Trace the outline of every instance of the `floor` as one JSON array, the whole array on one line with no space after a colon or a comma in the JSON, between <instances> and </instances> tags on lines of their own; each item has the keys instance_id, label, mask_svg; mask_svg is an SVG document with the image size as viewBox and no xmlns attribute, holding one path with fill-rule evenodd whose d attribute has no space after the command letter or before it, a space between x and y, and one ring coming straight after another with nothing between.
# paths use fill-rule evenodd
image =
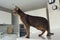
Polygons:
<instances>
[{"instance_id":1,"label":"floor","mask_svg":"<svg viewBox=\"0 0 60 40\"><path fill-rule=\"evenodd\" d=\"M25 38L25 35L24 37L20 37L16 39L19 40L60 40L60 30L59 32L60 28L52 29L51 30L53 31L50 31L54 33L55 34L50 37L46 37L47 31L45 33L42 37L40 37L37 35L41 32L39 30L35 29L35 32L34 30L33 32L34 28L29 29L33 31L29 31L31 32L30 35L30 39Z\"/></svg>"},{"instance_id":2,"label":"floor","mask_svg":"<svg viewBox=\"0 0 60 40\"><path fill-rule=\"evenodd\" d=\"M30 33L30 39L25 38L25 36L23 37L17 37L17 35L15 34L8 34L0 35L0 40L60 40L60 28L52 29L51 30L53 31L50 31L54 33L54 35L50 37L46 37L47 31L45 33L42 37L40 37L37 35L41 33L42 32L36 29L32 28L29 30L31 30Z\"/></svg>"},{"instance_id":3,"label":"floor","mask_svg":"<svg viewBox=\"0 0 60 40\"><path fill-rule=\"evenodd\" d=\"M5 35L0 35L0 40L16 40L17 36L16 34L3 34Z\"/></svg>"}]
</instances>

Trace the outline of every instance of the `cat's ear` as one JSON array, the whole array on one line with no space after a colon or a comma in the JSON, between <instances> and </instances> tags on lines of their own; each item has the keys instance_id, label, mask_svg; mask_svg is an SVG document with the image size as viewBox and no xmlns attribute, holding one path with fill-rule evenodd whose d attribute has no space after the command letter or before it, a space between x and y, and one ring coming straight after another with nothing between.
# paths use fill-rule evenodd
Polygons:
<instances>
[{"instance_id":1,"label":"cat's ear","mask_svg":"<svg viewBox=\"0 0 60 40\"><path fill-rule=\"evenodd\" d=\"M17 6L15 6L15 9L18 10L20 8Z\"/></svg>"}]
</instances>

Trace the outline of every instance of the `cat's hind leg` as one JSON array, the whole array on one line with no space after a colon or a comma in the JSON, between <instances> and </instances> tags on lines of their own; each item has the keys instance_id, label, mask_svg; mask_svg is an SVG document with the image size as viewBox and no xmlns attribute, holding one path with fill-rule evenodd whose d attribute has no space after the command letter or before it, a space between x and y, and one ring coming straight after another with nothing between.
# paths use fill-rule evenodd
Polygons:
<instances>
[{"instance_id":1,"label":"cat's hind leg","mask_svg":"<svg viewBox=\"0 0 60 40\"><path fill-rule=\"evenodd\" d=\"M39 34L39 37L43 35L45 33L45 29L44 32L43 30L41 34Z\"/></svg>"}]
</instances>

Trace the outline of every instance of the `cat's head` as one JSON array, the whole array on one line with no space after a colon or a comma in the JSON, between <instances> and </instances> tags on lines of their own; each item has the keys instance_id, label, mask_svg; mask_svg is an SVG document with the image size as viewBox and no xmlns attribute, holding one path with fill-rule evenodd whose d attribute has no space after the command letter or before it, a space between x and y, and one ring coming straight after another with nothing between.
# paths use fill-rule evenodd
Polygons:
<instances>
[{"instance_id":1,"label":"cat's head","mask_svg":"<svg viewBox=\"0 0 60 40\"><path fill-rule=\"evenodd\" d=\"M20 10L21 9L17 6L15 6L15 7L12 11L13 14L18 14Z\"/></svg>"}]
</instances>

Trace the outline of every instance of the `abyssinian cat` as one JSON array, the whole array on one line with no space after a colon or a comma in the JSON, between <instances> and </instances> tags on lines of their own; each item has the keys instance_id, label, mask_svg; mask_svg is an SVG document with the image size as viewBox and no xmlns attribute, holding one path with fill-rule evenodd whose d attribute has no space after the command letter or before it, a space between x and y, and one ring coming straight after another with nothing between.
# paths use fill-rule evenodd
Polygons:
<instances>
[{"instance_id":1,"label":"abyssinian cat","mask_svg":"<svg viewBox=\"0 0 60 40\"><path fill-rule=\"evenodd\" d=\"M24 13L20 8L16 6L13 10L14 15L15 14L17 14L21 17L20 18L24 24L26 28L26 36L27 34L26 38L29 38L30 36L30 26L32 26L39 30L43 31L42 32L42 33L38 35L41 36L42 36L46 30L48 32L47 35L48 36L53 35L53 33L50 33L50 29L48 20L46 18L42 17L32 16Z\"/></svg>"}]
</instances>

